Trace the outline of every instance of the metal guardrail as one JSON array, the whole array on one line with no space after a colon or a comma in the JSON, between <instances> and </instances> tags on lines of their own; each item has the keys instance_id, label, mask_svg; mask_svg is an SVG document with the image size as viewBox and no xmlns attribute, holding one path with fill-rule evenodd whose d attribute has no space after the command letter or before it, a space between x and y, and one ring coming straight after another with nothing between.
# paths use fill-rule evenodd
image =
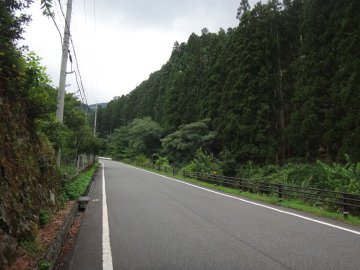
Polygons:
<instances>
[{"instance_id":1,"label":"metal guardrail","mask_svg":"<svg viewBox=\"0 0 360 270\"><path fill-rule=\"evenodd\" d=\"M297 186L278 183L271 183L267 181L263 181L218 175L182 170L181 173L184 177L219 185L226 187L230 187L245 192L258 193L271 196L276 196L280 201L284 199L294 199L302 201L318 207L323 207L333 211L342 211L342 212L346 218L350 214L360 216L360 194L357 194L342 192L306 187ZM136 165L170 173L174 175L180 171L168 166L161 166L150 163L135 164Z\"/></svg>"}]
</instances>

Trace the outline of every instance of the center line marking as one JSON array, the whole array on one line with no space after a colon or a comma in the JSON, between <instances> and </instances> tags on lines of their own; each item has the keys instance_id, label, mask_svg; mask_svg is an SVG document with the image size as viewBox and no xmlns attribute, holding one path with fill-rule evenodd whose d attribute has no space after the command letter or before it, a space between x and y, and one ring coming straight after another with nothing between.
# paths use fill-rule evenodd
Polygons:
<instances>
[{"instance_id":1,"label":"center line marking","mask_svg":"<svg viewBox=\"0 0 360 270\"><path fill-rule=\"evenodd\" d=\"M108 217L107 204L106 195L105 182L104 165L103 163L99 163L102 165L102 193L103 201L102 199L103 205L102 203L103 208L102 223L102 227L103 231L102 236L102 261L103 259L102 265L102 269L105 270L113 270L112 256L110 243L109 226Z\"/></svg>"}]
</instances>

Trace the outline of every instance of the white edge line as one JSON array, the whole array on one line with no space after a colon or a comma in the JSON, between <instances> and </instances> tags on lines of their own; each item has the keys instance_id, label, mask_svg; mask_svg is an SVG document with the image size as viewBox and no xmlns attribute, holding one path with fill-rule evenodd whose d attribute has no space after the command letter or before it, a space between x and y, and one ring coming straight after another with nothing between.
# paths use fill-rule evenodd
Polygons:
<instances>
[{"instance_id":1,"label":"white edge line","mask_svg":"<svg viewBox=\"0 0 360 270\"><path fill-rule=\"evenodd\" d=\"M210 192L216 194L233 199L257 206L272 210L277 212L289 215L296 217L316 223L348 232L358 235L360 235L360 231L357 231L325 222L315 219L304 216L276 208L259 203L254 202L244 199L230 195L219 192L209 189L195 185L182 181L169 177L156 173L149 171L130 165L122 163L121 164L149 173L168 179L174 181L190 186L196 188Z\"/></svg>"},{"instance_id":2,"label":"white edge line","mask_svg":"<svg viewBox=\"0 0 360 270\"><path fill-rule=\"evenodd\" d=\"M102 163L101 162L102 166L102 211L102 263L102 269L105 270L113 270L112 256L110 243L109 226L108 218L107 203L106 197L105 182L104 164Z\"/></svg>"}]
</instances>

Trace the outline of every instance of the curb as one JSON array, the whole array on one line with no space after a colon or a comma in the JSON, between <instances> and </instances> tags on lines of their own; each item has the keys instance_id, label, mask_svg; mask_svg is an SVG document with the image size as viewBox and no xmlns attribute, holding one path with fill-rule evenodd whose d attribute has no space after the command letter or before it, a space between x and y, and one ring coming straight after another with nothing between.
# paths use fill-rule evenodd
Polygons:
<instances>
[{"instance_id":1,"label":"curb","mask_svg":"<svg viewBox=\"0 0 360 270\"><path fill-rule=\"evenodd\" d=\"M49 245L45 254L41 259L45 260L51 264L48 268L41 267L40 264L37 268L37 270L43 270L45 269L52 270L55 266L56 261L67 238L67 236L74 221L78 211L78 206L76 202L75 202L72 207L71 211L69 214L65 219L63 224L59 230L57 234L50 245Z\"/></svg>"},{"instance_id":2,"label":"curb","mask_svg":"<svg viewBox=\"0 0 360 270\"><path fill-rule=\"evenodd\" d=\"M70 230L72 225L73 224L78 212L79 212L78 207L78 203L75 201L69 214L65 218L63 224L59 230L49 246L48 246L46 251L44 255L41 259L47 261L50 265L47 267L41 267L40 264L37 266L36 270L52 270L55 268L57 260L61 252L62 248L66 241ZM86 196L88 196L90 192L98 170L96 170L92 176L89 184L84 194Z\"/></svg>"}]
</instances>

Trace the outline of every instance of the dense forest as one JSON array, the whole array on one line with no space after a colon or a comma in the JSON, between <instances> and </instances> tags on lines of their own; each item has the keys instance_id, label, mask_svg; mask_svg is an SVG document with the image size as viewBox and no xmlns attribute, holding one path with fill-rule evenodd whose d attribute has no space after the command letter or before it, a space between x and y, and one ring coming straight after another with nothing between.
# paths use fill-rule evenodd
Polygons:
<instances>
[{"instance_id":1,"label":"dense forest","mask_svg":"<svg viewBox=\"0 0 360 270\"><path fill-rule=\"evenodd\" d=\"M335 1L315 0L273 0L250 7L247 0L242 0L237 11L238 27L211 33L205 27L200 35L192 34L186 43L175 42L171 56L167 63L127 95L115 98L104 108L99 108L97 130L100 137L109 137L108 153L123 159L125 151L128 158L140 152L148 157L155 153L167 156L172 163L185 164L191 160L199 149L219 159L231 160L236 164L244 164L251 161L257 164L282 164L292 161L312 161L316 160L344 162L347 155L354 161L360 161L360 26L360 2L356 0ZM156 134L152 139L152 147L136 151L128 149L129 143L123 135L134 129L133 119L147 123L153 121L151 133ZM179 142L179 136L192 130L205 141L194 142L191 138L185 148L175 144ZM186 154L174 158L173 149L182 150ZM114 152L116 142L119 148Z\"/></svg>"}]
</instances>

